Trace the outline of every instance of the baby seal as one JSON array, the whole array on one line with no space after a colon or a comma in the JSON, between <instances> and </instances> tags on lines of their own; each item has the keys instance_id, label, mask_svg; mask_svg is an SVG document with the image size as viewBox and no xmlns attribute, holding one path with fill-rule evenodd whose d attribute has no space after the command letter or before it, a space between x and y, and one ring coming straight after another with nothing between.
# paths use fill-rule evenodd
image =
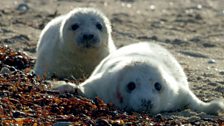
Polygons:
<instances>
[{"instance_id":1,"label":"baby seal","mask_svg":"<svg viewBox=\"0 0 224 126\"><path fill-rule=\"evenodd\" d=\"M108 19L103 13L98 10L91 8L76 8L67 14L57 17L48 23L41 33L40 38L37 45L37 58L34 70L35 73L40 76L45 76L49 77L53 75L62 78L67 77L72 75L78 78L83 76L83 74L90 74L103 58L116 49L111 36L111 25Z\"/></svg>"},{"instance_id":2,"label":"baby seal","mask_svg":"<svg viewBox=\"0 0 224 126\"><path fill-rule=\"evenodd\" d=\"M224 101L220 99L209 102L204 102L197 98L195 94L190 90L187 78L181 66L177 61L172 54L162 47L156 44L152 43L144 42L134 44L123 47L112 53L103 60L101 62L96 68L88 79L79 85L77 86L74 84L65 84L53 87L54 89L59 90L61 93L66 91L71 92L78 88L83 95L90 98L93 98L97 96L103 99L105 102L109 103L111 102L123 109L142 112L146 112L153 114L170 111L174 111L186 108L189 108L199 112L204 112L210 114L217 114L224 111Z\"/></svg>"}]
</instances>

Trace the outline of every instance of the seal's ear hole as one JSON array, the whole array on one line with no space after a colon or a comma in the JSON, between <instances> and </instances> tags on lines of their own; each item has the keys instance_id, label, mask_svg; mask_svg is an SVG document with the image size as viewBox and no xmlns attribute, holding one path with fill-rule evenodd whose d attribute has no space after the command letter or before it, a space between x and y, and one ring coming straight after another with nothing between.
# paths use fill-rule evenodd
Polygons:
<instances>
[{"instance_id":1,"label":"seal's ear hole","mask_svg":"<svg viewBox=\"0 0 224 126\"><path fill-rule=\"evenodd\" d=\"M136 87L136 86L135 82L132 82L132 81L128 83L127 86L128 91L133 91Z\"/></svg>"},{"instance_id":2,"label":"seal's ear hole","mask_svg":"<svg viewBox=\"0 0 224 126\"><path fill-rule=\"evenodd\" d=\"M72 25L71 28L71 29L75 31L76 30L79 28L79 25L76 23Z\"/></svg>"},{"instance_id":3,"label":"seal's ear hole","mask_svg":"<svg viewBox=\"0 0 224 126\"><path fill-rule=\"evenodd\" d=\"M103 27L101 23L97 22L99 23L96 23L96 25L97 29L102 30Z\"/></svg>"},{"instance_id":4,"label":"seal's ear hole","mask_svg":"<svg viewBox=\"0 0 224 126\"><path fill-rule=\"evenodd\" d=\"M160 91L162 87L162 85L158 82L157 81L154 85L155 89L158 91Z\"/></svg>"}]
</instances>

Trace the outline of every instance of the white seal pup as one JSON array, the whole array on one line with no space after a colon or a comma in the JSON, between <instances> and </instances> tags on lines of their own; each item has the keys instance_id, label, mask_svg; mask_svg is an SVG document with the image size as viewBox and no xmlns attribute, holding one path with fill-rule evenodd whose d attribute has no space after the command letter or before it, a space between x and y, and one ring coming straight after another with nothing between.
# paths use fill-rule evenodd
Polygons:
<instances>
[{"instance_id":1,"label":"white seal pup","mask_svg":"<svg viewBox=\"0 0 224 126\"><path fill-rule=\"evenodd\" d=\"M123 47L112 53L103 60L101 62L96 68L88 79L79 85L77 86L71 83L56 86L53 88L62 92L68 91L69 92L74 92L78 88L83 95L90 98L98 97L103 99L105 102L109 103L111 102L123 109L145 112L152 114L169 111L173 111L180 110L185 108L189 108L200 112L204 112L210 114L217 114L224 111L224 101L220 99L221 100L214 100L210 102L204 102L197 98L195 94L190 90L187 78L181 66L177 61L172 54L162 47L153 43L144 42L130 45Z\"/></svg>"},{"instance_id":2,"label":"white seal pup","mask_svg":"<svg viewBox=\"0 0 224 126\"><path fill-rule=\"evenodd\" d=\"M83 76L83 74L90 74L103 58L116 49L111 36L111 31L112 31L110 22L106 16L100 11L93 8L76 8L68 13L60 16L50 21L42 31L37 46L37 58L34 70L35 73L40 76L45 76L49 77L54 74L58 77L64 78L72 75L78 78Z\"/></svg>"}]
</instances>

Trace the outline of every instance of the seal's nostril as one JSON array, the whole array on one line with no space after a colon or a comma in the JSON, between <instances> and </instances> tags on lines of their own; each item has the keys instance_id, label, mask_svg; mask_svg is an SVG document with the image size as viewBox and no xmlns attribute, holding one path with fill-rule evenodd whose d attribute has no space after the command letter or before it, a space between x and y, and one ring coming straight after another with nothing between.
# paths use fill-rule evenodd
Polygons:
<instances>
[{"instance_id":1,"label":"seal's nostril","mask_svg":"<svg viewBox=\"0 0 224 126\"><path fill-rule=\"evenodd\" d=\"M94 38L94 35L92 34L84 34L83 37L84 40L90 40Z\"/></svg>"},{"instance_id":2,"label":"seal's nostril","mask_svg":"<svg viewBox=\"0 0 224 126\"><path fill-rule=\"evenodd\" d=\"M89 34L89 38L91 39L95 36L93 34Z\"/></svg>"}]
</instances>

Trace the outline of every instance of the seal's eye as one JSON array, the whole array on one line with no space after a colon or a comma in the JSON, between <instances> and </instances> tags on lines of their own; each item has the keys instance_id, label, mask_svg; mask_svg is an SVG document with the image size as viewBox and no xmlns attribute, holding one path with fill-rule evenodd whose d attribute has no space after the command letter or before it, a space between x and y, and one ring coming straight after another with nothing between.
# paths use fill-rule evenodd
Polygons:
<instances>
[{"instance_id":1,"label":"seal's eye","mask_svg":"<svg viewBox=\"0 0 224 126\"><path fill-rule=\"evenodd\" d=\"M80 27L79 26L78 24L74 24L71 26L72 30L76 31L74 30L76 30Z\"/></svg>"},{"instance_id":2,"label":"seal's eye","mask_svg":"<svg viewBox=\"0 0 224 126\"><path fill-rule=\"evenodd\" d=\"M160 91L162 87L160 83L156 82L154 85L155 89L158 91Z\"/></svg>"},{"instance_id":3,"label":"seal's eye","mask_svg":"<svg viewBox=\"0 0 224 126\"><path fill-rule=\"evenodd\" d=\"M133 82L129 82L127 86L127 87L129 91L133 91L136 87L136 84Z\"/></svg>"},{"instance_id":4,"label":"seal's eye","mask_svg":"<svg viewBox=\"0 0 224 126\"><path fill-rule=\"evenodd\" d=\"M96 27L100 30L102 30L103 27L102 24L98 23L97 22Z\"/></svg>"}]
</instances>

